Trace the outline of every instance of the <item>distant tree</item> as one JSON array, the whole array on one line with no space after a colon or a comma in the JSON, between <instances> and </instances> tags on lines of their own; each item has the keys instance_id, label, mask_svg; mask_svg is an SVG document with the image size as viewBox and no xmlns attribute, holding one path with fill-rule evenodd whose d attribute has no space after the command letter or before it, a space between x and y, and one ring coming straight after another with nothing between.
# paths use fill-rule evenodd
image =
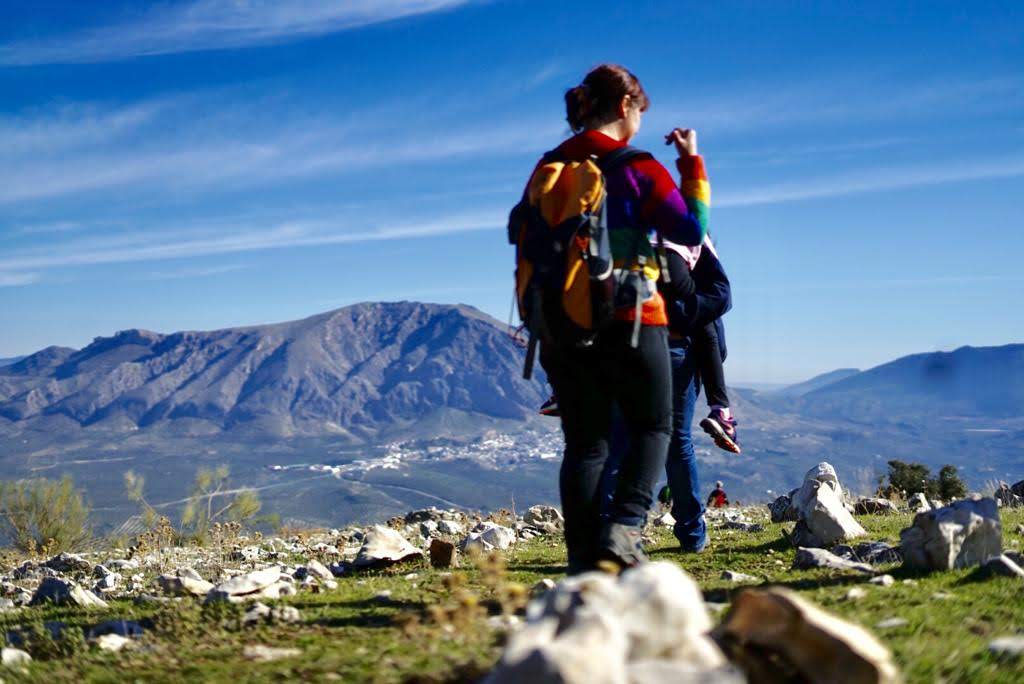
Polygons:
<instances>
[{"instance_id":1,"label":"distant tree","mask_svg":"<svg viewBox=\"0 0 1024 684\"><path fill-rule=\"evenodd\" d=\"M182 523L183 531L190 532L197 541L204 541L207 537L211 526L217 522L231 522L244 523L253 520L262 506L257 493L250 489L228 492L227 487L229 468L225 464L212 470L201 468L197 472L192 491L182 514Z\"/></svg>"},{"instance_id":2,"label":"distant tree","mask_svg":"<svg viewBox=\"0 0 1024 684\"><path fill-rule=\"evenodd\" d=\"M908 497L918 493L923 493L929 498L937 498L939 491L938 482L932 478L928 467L919 463L908 463L898 460L892 460L887 463L889 467L888 480L891 488L904 493Z\"/></svg>"},{"instance_id":3,"label":"distant tree","mask_svg":"<svg viewBox=\"0 0 1024 684\"><path fill-rule=\"evenodd\" d=\"M947 502L962 499L967 496L967 488L965 484L958 474L958 470L954 465L948 464L942 467L939 473L938 480L939 497Z\"/></svg>"},{"instance_id":4,"label":"distant tree","mask_svg":"<svg viewBox=\"0 0 1024 684\"><path fill-rule=\"evenodd\" d=\"M44 479L12 481L0 483L0 529L18 549L32 553L44 551L53 552L76 549L92 537L89 523L90 509L76 489L70 476L66 476L59 481Z\"/></svg>"}]
</instances>

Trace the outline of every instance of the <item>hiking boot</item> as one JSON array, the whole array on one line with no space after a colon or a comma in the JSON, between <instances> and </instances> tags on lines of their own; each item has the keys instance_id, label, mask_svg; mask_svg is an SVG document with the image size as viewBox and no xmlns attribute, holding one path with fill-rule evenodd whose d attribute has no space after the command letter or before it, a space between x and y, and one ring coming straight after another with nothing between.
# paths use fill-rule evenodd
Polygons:
<instances>
[{"instance_id":1,"label":"hiking boot","mask_svg":"<svg viewBox=\"0 0 1024 684\"><path fill-rule=\"evenodd\" d=\"M737 422L734 418L725 416L721 409L716 408L711 411L709 415L700 422L701 427L714 441L719 448L735 454L741 453L741 449L738 443L736 426Z\"/></svg>"},{"instance_id":2,"label":"hiking boot","mask_svg":"<svg viewBox=\"0 0 1024 684\"><path fill-rule=\"evenodd\" d=\"M642 548L641 543L642 530L640 526L617 523L607 523L602 532L598 561L610 561L622 568L633 567L649 561Z\"/></svg>"},{"instance_id":3,"label":"hiking boot","mask_svg":"<svg viewBox=\"0 0 1024 684\"><path fill-rule=\"evenodd\" d=\"M553 394L548 400L543 403L539 410L539 413L546 416L559 417L560 413L556 397Z\"/></svg>"}]
</instances>

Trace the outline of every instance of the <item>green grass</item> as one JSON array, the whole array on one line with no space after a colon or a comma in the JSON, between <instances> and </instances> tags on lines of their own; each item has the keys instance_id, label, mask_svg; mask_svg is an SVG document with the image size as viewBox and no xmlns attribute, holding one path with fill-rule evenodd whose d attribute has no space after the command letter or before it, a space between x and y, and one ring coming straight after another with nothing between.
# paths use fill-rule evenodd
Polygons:
<instances>
[{"instance_id":1,"label":"green grass","mask_svg":"<svg viewBox=\"0 0 1024 684\"><path fill-rule=\"evenodd\" d=\"M65 608L34 608L0 616L0 630L51 619L82 627L113 617L156 621L134 651L107 655L70 641L66 646L40 643L34 649L37 659L25 675L3 672L6 681L99 682L151 681L274 682L289 680L399 682L404 681L471 681L493 663L501 653L500 635L480 616L453 624L437 624L428 615L430 606L456 606L460 591L471 591L496 613L492 590L484 585L495 576L476 567L463 567L464 589L453 588L441 573L420 562L385 571L342 578L337 590L322 594L301 593L284 601L302 610L303 623L242 628L238 624L239 608L203 611L194 601L171 607L137 606L129 602L113 602L109 610L89 613ZM828 610L868 628L890 646L908 682L1018 682L1024 680L1024 662L999 662L986 652L991 638L1024 632L1024 582L1005 578L974 581L969 570L917 576L892 568L897 584L887 588L864 584L864 578L832 571L791 571L793 551L783 539L781 525L768 525L759 533L713 530L710 550L698 555L678 555L666 530L657 531L652 558L677 562L699 582L709 601L726 602L737 587L719 578L725 568L755 575L772 584L788 586ZM545 577L557 579L564 573L564 551L560 541L539 539L520 545L506 555L504 581L531 585ZM267 664L244 661L241 651L247 643L300 648L303 655ZM910 516L859 518L873 538L895 542ZM1024 540L1015 530L1024 520L1022 512L1003 513L1004 546L1017 549ZM891 616L908 620L904 626L880 631L874 625ZM847 590L854 585L865 586L868 596L856 601L843 600ZM419 624L407 624L411 615L420 618ZM383 590L392 592L385 600L377 596Z\"/></svg>"}]
</instances>

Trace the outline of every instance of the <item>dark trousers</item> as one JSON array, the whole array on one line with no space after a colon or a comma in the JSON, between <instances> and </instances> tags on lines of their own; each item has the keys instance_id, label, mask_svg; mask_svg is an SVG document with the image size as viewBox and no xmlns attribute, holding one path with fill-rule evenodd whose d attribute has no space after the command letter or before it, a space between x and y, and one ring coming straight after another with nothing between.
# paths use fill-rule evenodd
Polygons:
<instances>
[{"instance_id":1,"label":"dark trousers","mask_svg":"<svg viewBox=\"0 0 1024 684\"><path fill-rule=\"evenodd\" d=\"M690 351L695 357L696 367L706 394L705 395L708 406L726 408L730 405L726 387L723 362L723 355L720 347L718 330L714 321L695 330L691 335L692 344Z\"/></svg>"},{"instance_id":2,"label":"dark trousers","mask_svg":"<svg viewBox=\"0 0 1024 684\"><path fill-rule=\"evenodd\" d=\"M618 465L618 475L614 494L607 508L607 520L630 525L641 525L653 502L653 489L665 464L671 428L671 377L666 328L643 326L637 348L630 347L631 325L617 324L602 334L593 346L588 348L564 348L546 346L541 349L541 361L558 401L565 444L559 482L570 565L585 566L595 560L602 524L602 505L600 485L608 459L612 429L613 407L618 407L628 436L629 451Z\"/></svg>"}]
</instances>

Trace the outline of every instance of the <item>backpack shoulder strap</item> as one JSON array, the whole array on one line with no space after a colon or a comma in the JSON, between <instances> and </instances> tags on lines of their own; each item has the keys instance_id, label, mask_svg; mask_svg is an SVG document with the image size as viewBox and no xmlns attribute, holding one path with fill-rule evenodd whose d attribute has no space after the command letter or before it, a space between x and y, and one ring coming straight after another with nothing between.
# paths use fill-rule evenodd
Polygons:
<instances>
[{"instance_id":1,"label":"backpack shoulder strap","mask_svg":"<svg viewBox=\"0 0 1024 684\"><path fill-rule=\"evenodd\" d=\"M628 145L612 150L598 159L597 164L606 175L616 168L634 159L643 157L650 158L654 158L650 153L635 147Z\"/></svg>"}]
</instances>

